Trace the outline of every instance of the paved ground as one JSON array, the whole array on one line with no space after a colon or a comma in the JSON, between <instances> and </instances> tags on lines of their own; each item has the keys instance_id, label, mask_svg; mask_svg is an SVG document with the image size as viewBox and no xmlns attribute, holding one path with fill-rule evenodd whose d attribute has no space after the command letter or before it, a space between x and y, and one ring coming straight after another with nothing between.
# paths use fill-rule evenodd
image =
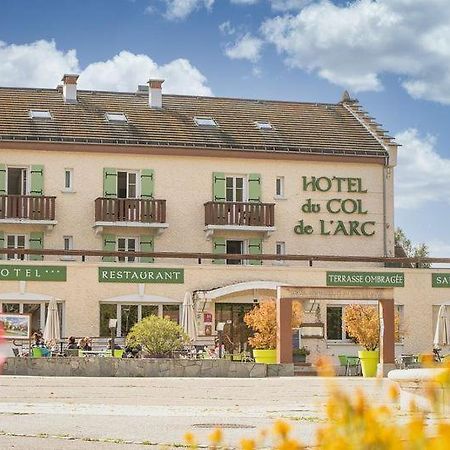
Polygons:
<instances>
[{"instance_id":1,"label":"paved ground","mask_svg":"<svg viewBox=\"0 0 450 450\"><path fill-rule=\"evenodd\" d=\"M96 449L130 450L156 448L166 444L170 449L183 443L183 435L188 430L194 431L202 444L206 444L208 435L215 424L223 424L226 442L235 446L243 436L256 436L260 428L270 428L275 418L281 417L290 421L294 428L294 434L304 443L312 443L315 431L323 420L323 406L327 398L328 379L307 377L251 379L154 378L148 379L126 378L95 378L25 377L1 376L0 381L0 449L43 449L47 450ZM352 391L361 386L374 403L386 400L387 381L369 380L360 378L339 379L344 389Z\"/></svg>"}]
</instances>

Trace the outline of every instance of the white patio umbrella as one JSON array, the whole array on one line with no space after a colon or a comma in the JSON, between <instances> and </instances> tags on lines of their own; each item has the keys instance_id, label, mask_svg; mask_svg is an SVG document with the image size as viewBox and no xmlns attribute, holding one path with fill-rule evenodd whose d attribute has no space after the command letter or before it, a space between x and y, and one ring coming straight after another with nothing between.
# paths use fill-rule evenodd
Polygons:
<instances>
[{"instance_id":1,"label":"white patio umbrella","mask_svg":"<svg viewBox=\"0 0 450 450\"><path fill-rule=\"evenodd\" d=\"M44 342L49 343L53 343L57 344L60 339L60 326L58 309L56 299L52 298L49 304L48 309L47 318L44 330L43 335Z\"/></svg>"},{"instance_id":2,"label":"white patio umbrella","mask_svg":"<svg viewBox=\"0 0 450 450\"><path fill-rule=\"evenodd\" d=\"M182 317L181 324L185 332L189 337L191 341L195 340L197 336L197 326L192 295L190 292L186 292L182 306Z\"/></svg>"},{"instance_id":3,"label":"white patio umbrella","mask_svg":"<svg viewBox=\"0 0 450 450\"><path fill-rule=\"evenodd\" d=\"M434 339L433 343L435 347L438 347L450 345L450 302L441 305L439 309L436 327Z\"/></svg>"}]
</instances>

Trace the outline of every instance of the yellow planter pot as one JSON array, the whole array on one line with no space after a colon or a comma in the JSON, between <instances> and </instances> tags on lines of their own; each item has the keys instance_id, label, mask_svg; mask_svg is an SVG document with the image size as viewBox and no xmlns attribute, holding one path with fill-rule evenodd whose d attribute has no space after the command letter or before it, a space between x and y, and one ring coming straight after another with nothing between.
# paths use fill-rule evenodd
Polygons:
<instances>
[{"instance_id":1,"label":"yellow planter pot","mask_svg":"<svg viewBox=\"0 0 450 450\"><path fill-rule=\"evenodd\" d=\"M363 351L358 351L358 356L360 360L361 364L362 373L364 377L375 377L377 373L377 367L379 360L379 351L369 351L365 350Z\"/></svg>"},{"instance_id":2,"label":"yellow planter pot","mask_svg":"<svg viewBox=\"0 0 450 450\"><path fill-rule=\"evenodd\" d=\"M277 354L276 349L272 349L274 350L253 350L253 355L256 363L275 364L277 363Z\"/></svg>"}]
</instances>

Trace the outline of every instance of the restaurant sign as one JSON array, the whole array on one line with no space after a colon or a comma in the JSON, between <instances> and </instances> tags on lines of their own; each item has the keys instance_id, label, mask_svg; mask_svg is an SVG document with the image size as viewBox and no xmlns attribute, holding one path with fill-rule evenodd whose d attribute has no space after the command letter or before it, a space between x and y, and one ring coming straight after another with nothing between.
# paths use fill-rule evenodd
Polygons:
<instances>
[{"instance_id":1,"label":"restaurant sign","mask_svg":"<svg viewBox=\"0 0 450 450\"><path fill-rule=\"evenodd\" d=\"M175 284L180 284L184 283L184 269L151 268L133 268L99 267L98 271L99 282L131 283L152 283Z\"/></svg>"},{"instance_id":2,"label":"restaurant sign","mask_svg":"<svg viewBox=\"0 0 450 450\"><path fill-rule=\"evenodd\" d=\"M67 275L67 270L66 266L44 266L22 265L2 265L0 268L0 281L11 281L15 280L20 281L49 281L62 282L66 281Z\"/></svg>"},{"instance_id":3,"label":"restaurant sign","mask_svg":"<svg viewBox=\"0 0 450 450\"><path fill-rule=\"evenodd\" d=\"M450 273L432 273L432 287L439 288L450 288Z\"/></svg>"},{"instance_id":4,"label":"restaurant sign","mask_svg":"<svg viewBox=\"0 0 450 450\"><path fill-rule=\"evenodd\" d=\"M404 287L404 273L400 272L338 272L335 271L326 273L326 285L329 286L364 287Z\"/></svg>"}]
</instances>

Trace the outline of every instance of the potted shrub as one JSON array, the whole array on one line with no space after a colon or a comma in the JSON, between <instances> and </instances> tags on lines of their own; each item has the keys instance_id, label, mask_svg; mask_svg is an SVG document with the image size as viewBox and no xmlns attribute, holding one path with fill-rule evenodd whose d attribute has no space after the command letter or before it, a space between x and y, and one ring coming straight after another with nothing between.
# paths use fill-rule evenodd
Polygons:
<instances>
[{"instance_id":1,"label":"potted shrub","mask_svg":"<svg viewBox=\"0 0 450 450\"><path fill-rule=\"evenodd\" d=\"M140 345L145 353L151 357L158 358L171 357L173 352L182 349L189 339L183 330L183 328L173 321L168 319L160 318L152 314L134 325L128 334L126 340L127 346L136 347Z\"/></svg>"},{"instance_id":2,"label":"potted shrub","mask_svg":"<svg viewBox=\"0 0 450 450\"><path fill-rule=\"evenodd\" d=\"M376 376L379 359L379 352L380 328L378 311L375 306L363 305L354 304L346 307L344 311L344 319L346 330L349 336L354 339L356 343L362 346L364 350L358 351L358 356L361 362L362 373L364 377L372 377ZM397 314L395 318L396 341L399 335L399 319Z\"/></svg>"},{"instance_id":3,"label":"potted shrub","mask_svg":"<svg viewBox=\"0 0 450 450\"><path fill-rule=\"evenodd\" d=\"M249 344L253 347L253 355L257 363L276 364L277 332L276 307L275 299L267 299L262 301L244 316L245 323L254 331L254 335L248 339ZM295 328L299 326L301 322L302 312L300 302L292 302L292 327Z\"/></svg>"},{"instance_id":4,"label":"potted shrub","mask_svg":"<svg viewBox=\"0 0 450 450\"><path fill-rule=\"evenodd\" d=\"M306 346L302 346L302 347L294 349L293 352L293 362L296 363L304 363L306 362L306 358L310 353Z\"/></svg>"}]
</instances>

